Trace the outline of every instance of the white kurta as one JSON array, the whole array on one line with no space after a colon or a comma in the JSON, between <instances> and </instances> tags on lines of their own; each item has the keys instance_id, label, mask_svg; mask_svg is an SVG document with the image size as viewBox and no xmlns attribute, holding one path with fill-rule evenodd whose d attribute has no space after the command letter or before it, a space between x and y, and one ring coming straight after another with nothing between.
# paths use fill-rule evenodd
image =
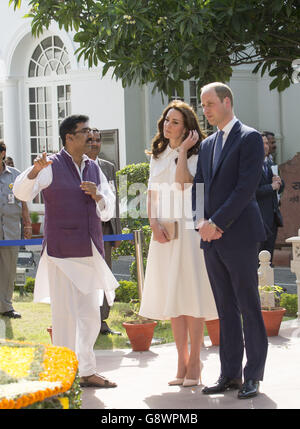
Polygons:
<instances>
[{"instance_id":1,"label":"white kurta","mask_svg":"<svg viewBox=\"0 0 300 429\"><path fill-rule=\"evenodd\" d=\"M105 290L109 305L112 305L115 296L114 291L119 285L105 261L92 243L93 256L81 258L57 258L49 256L46 248L41 257L36 275L34 297L34 302L49 302L50 295L49 280L49 270L53 265L57 265L60 269L83 294L91 292L96 289L99 289L99 304L102 305L103 297L103 292ZM31 180L27 177L30 170L34 167L30 167L18 176L17 180L15 181L13 191L16 197L23 201L30 201L34 199L38 193L49 186L52 182L52 166L50 165L39 173L36 179ZM98 192L103 198L97 203L97 213L102 221L109 221L114 214L115 210L115 196L104 174L99 167L100 175L100 184ZM81 178L85 164L84 160L88 159L84 154L80 170L75 162L74 164ZM47 263L51 260L51 264Z\"/></svg>"},{"instance_id":2,"label":"white kurta","mask_svg":"<svg viewBox=\"0 0 300 429\"><path fill-rule=\"evenodd\" d=\"M101 323L100 316L100 307L102 303L99 299L99 294L104 291L107 295L109 304L113 304L114 296L114 291L119 285L105 261L92 242L92 256L79 258L56 258L48 255L46 246L40 260L35 282L34 300L40 302L47 302L50 296L52 319L52 330L53 344L68 347L75 351L79 362L79 376L88 376L96 373L96 360L93 348L100 330ZM13 190L18 198L26 201L31 200L42 190L49 186L52 182L52 166L50 165L40 171L36 178L30 181L27 176L32 166L21 174L15 182ZM97 191L103 197L96 206L97 213L101 220L106 221L110 219L114 213L115 203L115 196L100 168L100 185ZM81 178L87 157L83 155L83 159L80 170L75 162L74 164Z\"/></svg>"},{"instance_id":3,"label":"white kurta","mask_svg":"<svg viewBox=\"0 0 300 429\"><path fill-rule=\"evenodd\" d=\"M163 320L185 315L201 318L208 320L218 318L216 307L206 269L203 252L200 248L200 236L194 229L192 218L191 184L188 184L183 192L179 186L174 184L175 180L176 167L175 160L178 156L177 151L168 146L158 159L151 158L150 168L149 189L159 191L159 202L158 217L171 220L176 220L178 224L178 239L172 240L166 243L161 243L154 241L152 236L149 249L140 314L146 318ZM195 175L198 157L194 155L188 159L188 168L192 176Z\"/></svg>"}]
</instances>

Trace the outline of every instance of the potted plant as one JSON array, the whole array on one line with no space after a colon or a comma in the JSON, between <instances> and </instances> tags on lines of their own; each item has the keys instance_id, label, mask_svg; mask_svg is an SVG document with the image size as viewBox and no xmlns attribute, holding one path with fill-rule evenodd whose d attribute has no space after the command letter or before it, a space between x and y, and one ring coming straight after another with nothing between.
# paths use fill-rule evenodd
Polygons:
<instances>
[{"instance_id":1,"label":"potted plant","mask_svg":"<svg viewBox=\"0 0 300 429\"><path fill-rule=\"evenodd\" d=\"M220 324L219 319L215 319L213 320L209 320L205 321L206 328L211 341L212 345L217 346L220 344Z\"/></svg>"},{"instance_id":2,"label":"potted plant","mask_svg":"<svg viewBox=\"0 0 300 429\"><path fill-rule=\"evenodd\" d=\"M122 323L125 329L131 345L133 351L145 351L149 350L152 340L154 332L154 329L157 323L155 320L147 319L139 315L138 312L140 305L139 299L132 299L130 302L131 311L130 314L132 316L132 320Z\"/></svg>"},{"instance_id":3,"label":"potted plant","mask_svg":"<svg viewBox=\"0 0 300 429\"><path fill-rule=\"evenodd\" d=\"M40 233L40 229L41 223L39 221L39 214L36 212L31 212L30 215L32 226L32 234L35 235L39 235Z\"/></svg>"},{"instance_id":4,"label":"potted plant","mask_svg":"<svg viewBox=\"0 0 300 429\"><path fill-rule=\"evenodd\" d=\"M285 308L280 307L280 295L283 291L282 287L275 285L266 285L264 286L259 286L259 291L261 303L261 307L262 315L264 320L266 331L268 336L276 336L278 335L281 323L286 310Z\"/></svg>"}]
</instances>

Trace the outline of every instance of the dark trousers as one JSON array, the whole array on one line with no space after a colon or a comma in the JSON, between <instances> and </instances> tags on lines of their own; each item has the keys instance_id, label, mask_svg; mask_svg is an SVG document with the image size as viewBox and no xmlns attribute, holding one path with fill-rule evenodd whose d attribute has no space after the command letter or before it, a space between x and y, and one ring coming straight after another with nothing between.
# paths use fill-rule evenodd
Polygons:
<instances>
[{"instance_id":1,"label":"dark trousers","mask_svg":"<svg viewBox=\"0 0 300 429\"><path fill-rule=\"evenodd\" d=\"M204 250L206 265L220 320L220 349L221 375L233 378L242 378L242 363L245 346L247 358L247 362L244 371L244 379L262 380L267 352L268 342L261 311L258 289L257 264L257 244L243 249L227 249L221 252L213 242L211 247Z\"/></svg>"},{"instance_id":2,"label":"dark trousers","mask_svg":"<svg viewBox=\"0 0 300 429\"><path fill-rule=\"evenodd\" d=\"M12 297L13 297L14 285L15 280L19 247L11 246L0 247L0 313L7 312L13 310Z\"/></svg>"}]
</instances>

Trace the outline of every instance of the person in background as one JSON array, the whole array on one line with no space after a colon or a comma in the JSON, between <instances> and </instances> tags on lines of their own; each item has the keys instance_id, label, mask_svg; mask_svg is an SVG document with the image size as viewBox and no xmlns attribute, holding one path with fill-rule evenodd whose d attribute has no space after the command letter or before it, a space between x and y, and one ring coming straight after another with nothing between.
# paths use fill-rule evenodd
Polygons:
<instances>
[{"instance_id":1,"label":"person in background","mask_svg":"<svg viewBox=\"0 0 300 429\"><path fill-rule=\"evenodd\" d=\"M16 178L20 173L16 168L6 165L5 161L6 155L6 146L2 140L0 143L0 240L19 240L21 237L21 218L23 221L24 239L30 239L32 234L31 223L27 204L16 198L13 193L13 185ZM12 301L16 271L19 246L0 246L0 311L1 315L11 318L21 318L21 314L15 311L13 307Z\"/></svg>"},{"instance_id":2,"label":"person in background","mask_svg":"<svg viewBox=\"0 0 300 429\"><path fill-rule=\"evenodd\" d=\"M283 221L279 206L279 201L278 194L282 193L284 189L284 184L279 175L273 173L272 169L274 167L269 160L268 156L269 154L269 145L266 134L262 132L262 140L263 138L265 157L262 172L261 180L256 191L256 197L264 223L267 239L260 243L259 252L262 250L268 250L271 255L271 263L273 266L273 256L278 229L278 227L283 227Z\"/></svg>"},{"instance_id":3,"label":"person in background","mask_svg":"<svg viewBox=\"0 0 300 429\"><path fill-rule=\"evenodd\" d=\"M275 135L273 132L269 131L264 131L263 134L264 135L267 137L268 145L269 147L268 158L271 164L276 164L276 148L277 150Z\"/></svg>"},{"instance_id":4,"label":"person in background","mask_svg":"<svg viewBox=\"0 0 300 429\"><path fill-rule=\"evenodd\" d=\"M5 160L6 165L12 167L14 167L14 162L12 157L8 156L7 156Z\"/></svg>"},{"instance_id":5,"label":"person in background","mask_svg":"<svg viewBox=\"0 0 300 429\"><path fill-rule=\"evenodd\" d=\"M119 201L116 182L116 172L114 164L106 160L99 158L101 147L101 132L97 129L93 129L93 135L91 145L89 149L86 153L87 156L95 161L99 166L116 196L116 213L108 222L102 222L102 231L103 235L117 235L122 233L121 224L119 214ZM116 331L111 330L107 323L111 306L114 300L114 293L109 291L105 293L102 291L102 304L100 308L101 318L101 324L100 333L104 335L112 334L115 335L121 335L121 333ZM110 269L112 269L112 248L120 246L120 241L104 241L105 260Z\"/></svg>"}]
</instances>

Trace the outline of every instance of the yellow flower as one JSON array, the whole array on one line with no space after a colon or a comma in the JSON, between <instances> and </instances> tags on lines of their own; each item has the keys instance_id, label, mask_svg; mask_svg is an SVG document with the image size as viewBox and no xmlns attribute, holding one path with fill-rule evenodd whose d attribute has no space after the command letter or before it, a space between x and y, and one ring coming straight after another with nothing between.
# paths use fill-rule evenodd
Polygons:
<instances>
[{"instance_id":1,"label":"yellow flower","mask_svg":"<svg viewBox=\"0 0 300 429\"><path fill-rule=\"evenodd\" d=\"M18 378L22 378L26 377L29 373L30 368L34 355L35 349L31 347L13 347L0 347L0 369L4 371L11 376Z\"/></svg>"},{"instance_id":2,"label":"yellow flower","mask_svg":"<svg viewBox=\"0 0 300 429\"><path fill-rule=\"evenodd\" d=\"M63 398L58 398L63 407L63 409L69 409L69 399L66 397L61 397Z\"/></svg>"},{"instance_id":3,"label":"yellow flower","mask_svg":"<svg viewBox=\"0 0 300 429\"><path fill-rule=\"evenodd\" d=\"M0 379L0 409L17 408L22 408L45 399L68 391L71 387L74 381L78 366L78 362L75 353L70 349L63 347L57 347L49 345L40 345L29 343L12 341L0 340L0 369L19 381L15 383L2 384ZM58 398L64 408L69 408L69 401L67 397ZM43 370L38 370L40 362ZM39 372L34 372L33 367ZM38 361L42 358L42 362Z\"/></svg>"}]
</instances>

